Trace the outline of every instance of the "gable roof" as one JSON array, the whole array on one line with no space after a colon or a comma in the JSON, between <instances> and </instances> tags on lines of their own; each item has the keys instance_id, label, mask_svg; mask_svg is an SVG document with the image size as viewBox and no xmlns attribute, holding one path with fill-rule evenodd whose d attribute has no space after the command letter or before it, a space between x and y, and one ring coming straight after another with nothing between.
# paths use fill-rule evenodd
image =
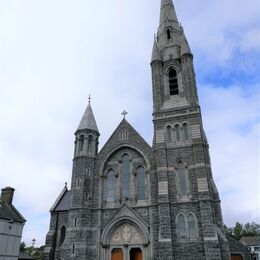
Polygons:
<instances>
[{"instance_id":1,"label":"gable roof","mask_svg":"<svg viewBox=\"0 0 260 260\"><path fill-rule=\"evenodd\" d=\"M26 221L25 219L14 206L14 205L6 203L2 201L0 201L0 219L9 220L13 220L14 222L25 223Z\"/></svg>"},{"instance_id":2,"label":"gable roof","mask_svg":"<svg viewBox=\"0 0 260 260\"><path fill-rule=\"evenodd\" d=\"M247 244L249 246L260 246L260 236L251 236L247 237L242 237L240 240L240 242Z\"/></svg>"},{"instance_id":3,"label":"gable roof","mask_svg":"<svg viewBox=\"0 0 260 260\"><path fill-rule=\"evenodd\" d=\"M70 192L67 188L67 185L65 185L65 186L60 194L53 205L50 210L50 212L57 211L65 211L69 210L70 206L70 200L71 190Z\"/></svg>"},{"instance_id":4,"label":"gable roof","mask_svg":"<svg viewBox=\"0 0 260 260\"><path fill-rule=\"evenodd\" d=\"M130 146L137 149L137 150L142 151L142 153L148 156L152 153L152 149L151 147L143 138L133 127L126 119L123 119L110 137L106 143L102 148L98 154L99 158L106 158L111 152L123 146ZM127 132L127 138L120 138L124 130L128 131Z\"/></svg>"}]
</instances>

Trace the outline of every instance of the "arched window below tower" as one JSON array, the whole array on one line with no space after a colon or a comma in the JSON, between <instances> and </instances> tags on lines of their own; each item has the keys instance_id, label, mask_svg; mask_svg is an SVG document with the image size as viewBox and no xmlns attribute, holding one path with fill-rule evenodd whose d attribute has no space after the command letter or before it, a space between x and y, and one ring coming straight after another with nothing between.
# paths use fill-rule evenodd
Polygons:
<instances>
[{"instance_id":1,"label":"arched window below tower","mask_svg":"<svg viewBox=\"0 0 260 260\"><path fill-rule=\"evenodd\" d=\"M66 227L64 226L62 226L60 233L60 245L62 245L65 239L66 235Z\"/></svg>"},{"instance_id":2,"label":"arched window below tower","mask_svg":"<svg viewBox=\"0 0 260 260\"><path fill-rule=\"evenodd\" d=\"M197 238L197 226L195 217L191 212L187 217L188 231L190 241L191 240L193 240Z\"/></svg>"},{"instance_id":3,"label":"arched window below tower","mask_svg":"<svg viewBox=\"0 0 260 260\"><path fill-rule=\"evenodd\" d=\"M172 127L171 126L167 126L166 129L166 139L167 143L172 143Z\"/></svg>"},{"instance_id":4,"label":"arched window below tower","mask_svg":"<svg viewBox=\"0 0 260 260\"><path fill-rule=\"evenodd\" d=\"M182 127L183 131L183 135L184 141L188 141L189 139L189 135L188 124L186 123L184 123Z\"/></svg>"},{"instance_id":5,"label":"arched window below tower","mask_svg":"<svg viewBox=\"0 0 260 260\"><path fill-rule=\"evenodd\" d=\"M186 225L185 216L183 214L179 214L177 217L176 226L177 224L178 235L179 239L186 239Z\"/></svg>"},{"instance_id":6,"label":"arched window below tower","mask_svg":"<svg viewBox=\"0 0 260 260\"><path fill-rule=\"evenodd\" d=\"M179 193L180 195L184 195L187 194L187 183L185 171L184 163L183 161L179 161L178 164L178 168L177 172L178 176L177 175L178 181L178 187Z\"/></svg>"},{"instance_id":7,"label":"arched window below tower","mask_svg":"<svg viewBox=\"0 0 260 260\"><path fill-rule=\"evenodd\" d=\"M109 170L108 174L107 175L107 199L106 197L107 202L114 202L115 200L115 187L116 181L115 174L113 170Z\"/></svg>"},{"instance_id":8,"label":"arched window below tower","mask_svg":"<svg viewBox=\"0 0 260 260\"><path fill-rule=\"evenodd\" d=\"M169 71L169 87L170 95L178 95L179 93L178 80L177 73L175 69L171 68Z\"/></svg>"},{"instance_id":9,"label":"arched window below tower","mask_svg":"<svg viewBox=\"0 0 260 260\"><path fill-rule=\"evenodd\" d=\"M136 178L137 194L137 199L138 201L145 200L145 194L146 196L145 187L145 172L143 167L141 166L139 166L136 170Z\"/></svg>"},{"instance_id":10,"label":"arched window below tower","mask_svg":"<svg viewBox=\"0 0 260 260\"><path fill-rule=\"evenodd\" d=\"M122 158L122 174L121 178L122 196L123 200L128 200L130 197L130 161L129 156L128 154L124 154Z\"/></svg>"},{"instance_id":11,"label":"arched window below tower","mask_svg":"<svg viewBox=\"0 0 260 260\"><path fill-rule=\"evenodd\" d=\"M83 151L84 147L84 135L80 135L79 142L79 151Z\"/></svg>"},{"instance_id":12,"label":"arched window below tower","mask_svg":"<svg viewBox=\"0 0 260 260\"><path fill-rule=\"evenodd\" d=\"M177 143L181 141L180 134L180 127L178 124L174 126L175 138L175 140Z\"/></svg>"}]
</instances>

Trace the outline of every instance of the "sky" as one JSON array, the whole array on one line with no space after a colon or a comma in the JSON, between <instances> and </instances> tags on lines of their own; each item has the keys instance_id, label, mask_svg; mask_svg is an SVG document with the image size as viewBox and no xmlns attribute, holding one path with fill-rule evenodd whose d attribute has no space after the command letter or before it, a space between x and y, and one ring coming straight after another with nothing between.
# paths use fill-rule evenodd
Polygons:
<instances>
[{"instance_id":1,"label":"sky","mask_svg":"<svg viewBox=\"0 0 260 260\"><path fill-rule=\"evenodd\" d=\"M81 0L47 0L43 1L31 0L0 0L0 188L11 186L15 188L14 204L27 220L22 239L29 246L34 237L38 246L43 245L48 231L50 217L49 210L66 183L70 186L74 140L74 133L87 106L89 93L92 98L91 103L101 135L99 149L103 146L122 119L121 111L128 110L127 119L144 138L151 144L153 135L152 114L152 92L150 62L153 40L159 24L160 0L101 0L97 1ZM254 221L260 223L260 158L259 138L260 100L260 0L254 0L193 0L174 0L179 20L183 26L194 56L194 62L204 127L209 142L213 174L221 197L224 222L231 227L238 221L244 223Z\"/></svg>"}]
</instances>

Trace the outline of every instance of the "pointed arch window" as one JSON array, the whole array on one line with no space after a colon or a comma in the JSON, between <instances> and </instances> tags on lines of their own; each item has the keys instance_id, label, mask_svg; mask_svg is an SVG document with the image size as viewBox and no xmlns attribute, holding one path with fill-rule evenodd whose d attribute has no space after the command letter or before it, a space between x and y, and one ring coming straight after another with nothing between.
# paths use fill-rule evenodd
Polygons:
<instances>
[{"instance_id":1,"label":"pointed arch window","mask_svg":"<svg viewBox=\"0 0 260 260\"><path fill-rule=\"evenodd\" d=\"M93 136L90 135L88 138L88 155L91 155L92 154L93 142Z\"/></svg>"},{"instance_id":2,"label":"pointed arch window","mask_svg":"<svg viewBox=\"0 0 260 260\"><path fill-rule=\"evenodd\" d=\"M140 166L136 169L136 173L137 179L136 177L137 187L137 200L145 200L145 172L143 167L141 166Z\"/></svg>"},{"instance_id":3,"label":"pointed arch window","mask_svg":"<svg viewBox=\"0 0 260 260\"><path fill-rule=\"evenodd\" d=\"M180 239L186 239L186 225L185 216L182 214L180 214L179 216L178 214L177 221L178 235Z\"/></svg>"},{"instance_id":4,"label":"pointed arch window","mask_svg":"<svg viewBox=\"0 0 260 260\"><path fill-rule=\"evenodd\" d=\"M171 68L169 71L169 85L170 95L177 95L179 94L179 90L178 83L177 73L175 69Z\"/></svg>"},{"instance_id":5,"label":"pointed arch window","mask_svg":"<svg viewBox=\"0 0 260 260\"><path fill-rule=\"evenodd\" d=\"M176 142L180 142L181 141L180 134L180 127L177 123L177 126L176 124L174 128L175 132L175 136Z\"/></svg>"},{"instance_id":6,"label":"pointed arch window","mask_svg":"<svg viewBox=\"0 0 260 260\"><path fill-rule=\"evenodd\" d=\"M65 239L66 235L66 227L64 226L62 226L60 233L60 245L62 245Z\"/></svg>"},{"instance_id":7,"label":"pointed arch window","mask_svg":"<svg viewBox=\"0 0 260 260\"><path fill-rule=\"evenodd\" d=\"M172 143L172 127L171 126L167 126L166 129L166 137L167 143Z\"/></svg>"},{"instance_id":8,"label":"pointed arch window","mask_svg":"<svg viewBox=\"0 0 260 260\"><path fill-rule=\"evenodd\" d=\"M79 150L82 151L83 151L84 145L84 135L80 135L79 142Z\"/></svg>"},{"instance_id":9,"label":"pointed arch window","mask_svg":"<svg viewBox=\"0 0 260 260\"><path fill-rule=\"evenodd\" d=\"M197 230L196 225L197 227L196 222L196 220L194 215L190 213L187 218L188 229L189 239L196 239L197 237Z\"/></svg>"},{"instance_id":10,"label":"pointed arch window","mask_svg":"<svg viewBox=\"0 0 260 260\"><path fill-rule=\"evenodd\" d=\"M168 40L171 39L171 31L168 27L167 32L167 38Z\"/></svg>"},{"instance_id":11,"label":"pointed arch window","mask_svg":"<svg viewBox=\"0 0 260 260\"><path fill-rule=\"evenodd\" d=\"M184 141L188 141L189 140L189 136L188 125L187 123L184 123L182 129L183 127L183 133Z\"/></svg>"},{"instance_id":12,"label":"pointed arch window","mask_svg":"<svg viewBox=\"0 0 260 260\"><path fill-rule=\"evenodd\" d=\"M116 184L115 174L113 170L110 170L107 175L107 200L108 202L112 202L115 201L115 182Z\"/></svg>"},{"instance_id":13,"label":"pointed arch window","mask_svg":"<svg viewBox=\"0 0 260 260\"><path fill-rule=\"evenodd\" d=\"M129 156L128 154L124 154L122 158L122 185L121 183L122 191L122 195L123 199L127 199L128 200L130 196L130 161Z\"/></svg>"},{"instance_id":14,"label":"pointed arch window","mask_svg":"<svg viewBox=\"0 0 260 260\"><path fill-rule=\"evenodd\" d=\"M185 170L184 163L183 161L179 161L178 164L178 177L179 191L180 195L183 195L187 193L187 184Z\"/></svg>"}]
</instances>

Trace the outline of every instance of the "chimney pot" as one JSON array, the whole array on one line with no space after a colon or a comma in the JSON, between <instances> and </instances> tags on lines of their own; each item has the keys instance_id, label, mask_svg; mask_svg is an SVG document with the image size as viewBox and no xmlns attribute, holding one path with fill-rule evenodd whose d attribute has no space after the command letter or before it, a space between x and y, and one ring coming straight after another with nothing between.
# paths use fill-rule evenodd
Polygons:
<instances>
[{"instance_id":1,"label":"chimney pot","mask_svg":"<svg viewBox=\"0 0 260 260\"><path fill-rule=\"evenodd\" d=\"M1 200L6 203L8 204L12 204L14 193L15 189L10 187L5 187L7 188L3 188L1 194Z\"/></svg>"}]
</instances>

